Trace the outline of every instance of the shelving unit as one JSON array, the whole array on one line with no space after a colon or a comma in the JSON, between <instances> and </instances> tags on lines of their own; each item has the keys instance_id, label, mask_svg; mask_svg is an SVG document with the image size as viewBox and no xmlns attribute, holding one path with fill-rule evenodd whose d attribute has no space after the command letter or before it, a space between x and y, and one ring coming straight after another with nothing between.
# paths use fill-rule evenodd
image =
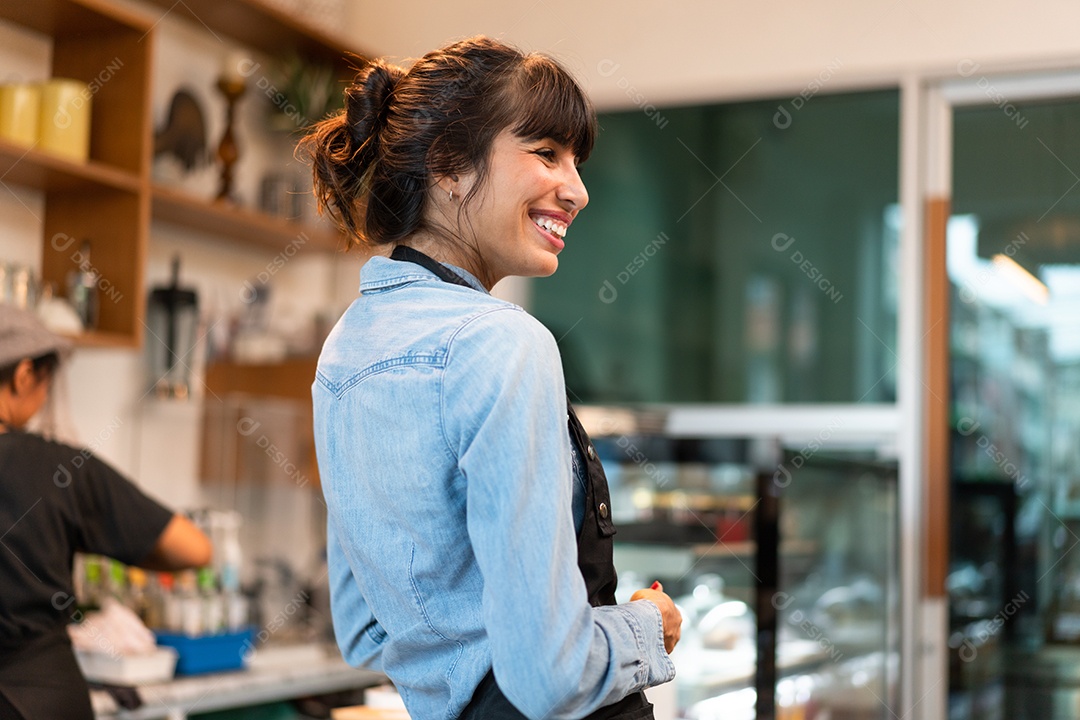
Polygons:
<instances>
[{"instance_id":1,"label":"shelving unit","mask_svg":"<svg viewBox=\"0 0 1080 720\"><path fill-rule=\"evenodd\" d=\"M276 217L235 205L221 202L208 202L171 188L154 184L152 191L152 214L154 219L172 223L197 231L224 236L239 243L279 250L294 243L298 243L298 250L334 251L340 247L341 235L329 225L306 225Z\"/></svg>"},{"instance_id":2,"label":"shelving unit","mask_svg":"<svg viewBox=\"0 0 1080 720\"><path fill-rule=\"evenodd\" d=\"M147 189L150 153L150 69L154 38L150 21L104 0L7 0L0 4L0 18L51 37L53 44L51 76L73 78L92 85L90 161L82 164L54 158L35 150L28 151L7 143L0 145L0 165L3 181L45 192L42 250L42 280L62 288L67 274L77 266L81 258L78 253L83 240L91 241L91 263L107 287L100 303L99 331L86 338L90 343L137 347L143 336L143 277L149 221Z\"/></svg>"},{"instance_id":3,"label":"shelving unit","mask_svg":"<svg viewBox=\"0 0 1080 720\"><path fill-rule=\"evenodd\" d=\"M90 240L91 265L101 279L102 292L98 329L75 338L79 344L93 346L140 347L144 336L145 273L150 223L157 219L234 243L275 251L328 252L340 247L340 233L327 225L304 225L236 206L207 201L152 183L152 58L158 17L135 12L110 0L4 0L0 5L0 20L48 37L53 42L51 76L83 80L92 88L90 160L79 164L0 140L0 184L29 188L45 193L42 247L42 280L62 289L67 275L79 264L82 240ZM146 0L170 13L191 16L210 32L274 55L293 50L311 60L331 64L342 73L361 56L342 42L257 0L187 0L181 4L165 0Z\"/></svg>"},{"instance_id":4,"label":"shelving unit","mask_svg":"<svg viewBox=\"0 0 1080 720\"><path fill-rule=\"evenodd\" d=\"M153 24L108 0L6 0L0 7L0 17L27 28L55 38L61 37L90 36L127 30L141 26L144 32L149 31Z\"/></svg>"},{"instance_id":5,"label":"shelving unit","mask_svg":"<svg viewBox=\"0 0 1080 720\"><path fill-rule=\"evenodd\" d=\"M335 38L321 30L260 0L186 0L180 4L172 0L146 0L153 4L190 19L214 33L229 37L242 44L272 55L292 50L311 61L334 66L339 73L346 73L352 65L362 61L365 55L339 38Z\"/></svg>"},{"instance_id":6,"label":"shelving unit","mask_svg":"<svg viewBox=\"0 0 1080 720\"><path fill-rule=\"evenodd\" d=\"M90 189L127 191L137 193L140 187L140 177L134 173L92 160L84 164L77 163L32 149L25 149L0 138L0 178L3 182L44 191L78 191Z\"/></svg>"},{"instance_id":7,"label":"shelving unit","mask_svg":"<svg viewBox=\"0 0 1080 720\"><path fill-rule=\"evenodd\" d=\"M260 476L244 460L250 456L266 464L266 448L270 441L260 434L236 433L238 417L233 416L242 407L246 414L268 401L292 403L300 413L297 424L298 434L293 454L274 448L296 466L291 481L299 478L317 492L320 487L313 432L310 387L316 371L317 357L291 357L281 362L265 364L244 364L226 360L209 363L206 369L205 386L208 394L218 401L204 404L201 468L200 477L230 483L240 482L243 477ZM281 471L281 463L271 463L272 472Z\"/></svg>"}]
</instances>

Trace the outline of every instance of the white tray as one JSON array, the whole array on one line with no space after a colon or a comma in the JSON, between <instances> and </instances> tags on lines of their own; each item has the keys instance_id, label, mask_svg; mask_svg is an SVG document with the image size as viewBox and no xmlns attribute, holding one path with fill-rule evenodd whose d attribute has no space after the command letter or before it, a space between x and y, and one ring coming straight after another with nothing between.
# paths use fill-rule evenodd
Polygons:
<instances>
[{"instance_id":1,"label":"white tray","mask_svg":"<svg viewBox=\"0 0 1080 720\"><path fill-rule=\"evenodd\" d=\"M76 658L81 669L87 680L120 685L131 685L164 681L173 678L178 655L172 647L158 647L152 652L144 654L127 656L98 652L88 652L76 650Z\"/></svg>"}]
</instances>

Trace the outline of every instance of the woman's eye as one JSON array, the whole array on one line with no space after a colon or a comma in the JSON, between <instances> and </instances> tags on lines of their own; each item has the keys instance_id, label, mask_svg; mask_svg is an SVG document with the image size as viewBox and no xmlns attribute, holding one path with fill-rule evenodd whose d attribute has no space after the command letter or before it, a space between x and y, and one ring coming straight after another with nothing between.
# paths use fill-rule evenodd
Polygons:
<instances>
[{"instance_id":1,"label":"woman's eye","mask_svg":"<svg viewBox=\"0 0 1080 720\"><path fill-rule=\"evenodd\" d=\"M557 156L555 151L550 149L541 149L536 151L536 153L545 159L552 162L556 160Z\"/></svg>"}]
</instances>

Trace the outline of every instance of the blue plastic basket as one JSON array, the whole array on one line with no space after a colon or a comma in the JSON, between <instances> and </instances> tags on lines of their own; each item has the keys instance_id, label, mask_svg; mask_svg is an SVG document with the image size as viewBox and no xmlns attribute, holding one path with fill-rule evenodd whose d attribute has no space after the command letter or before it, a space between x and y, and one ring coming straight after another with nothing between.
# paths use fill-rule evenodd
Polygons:
<instances>
[{"instance_id":1,"label":"blue plastic basket","mask_svg":"<svg viewBox=\"0 0 1080 720\"><path fill-rule=\"evenodd\" d=\"M156 633L158 645L172 647L178 652L176 675L190 675L239 669L244 668L246 657L253 646L254 628L246 628L240 631L199 636L160 632Z\"/></svg>"}]
</instances>

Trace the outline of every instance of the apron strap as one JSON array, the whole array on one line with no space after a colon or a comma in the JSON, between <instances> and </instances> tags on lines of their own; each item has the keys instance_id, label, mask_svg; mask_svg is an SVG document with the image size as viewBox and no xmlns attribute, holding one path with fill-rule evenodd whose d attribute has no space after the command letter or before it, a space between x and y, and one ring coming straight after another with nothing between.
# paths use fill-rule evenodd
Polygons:
<instances>
[{"instance_id":1,"label":"apron strap","mask_svg":"<svg viewBox=\"0 0 1080 720\"><path fill-rule=\"evenodd\" d=\"M420 265L432 272L442 280L446 282L470 288L476 290L473 286L466 282L463 278L429 256L413 248L403 245L397 245L390 256L390 260L409 262Z\"/></svg>"}]
</instances>

